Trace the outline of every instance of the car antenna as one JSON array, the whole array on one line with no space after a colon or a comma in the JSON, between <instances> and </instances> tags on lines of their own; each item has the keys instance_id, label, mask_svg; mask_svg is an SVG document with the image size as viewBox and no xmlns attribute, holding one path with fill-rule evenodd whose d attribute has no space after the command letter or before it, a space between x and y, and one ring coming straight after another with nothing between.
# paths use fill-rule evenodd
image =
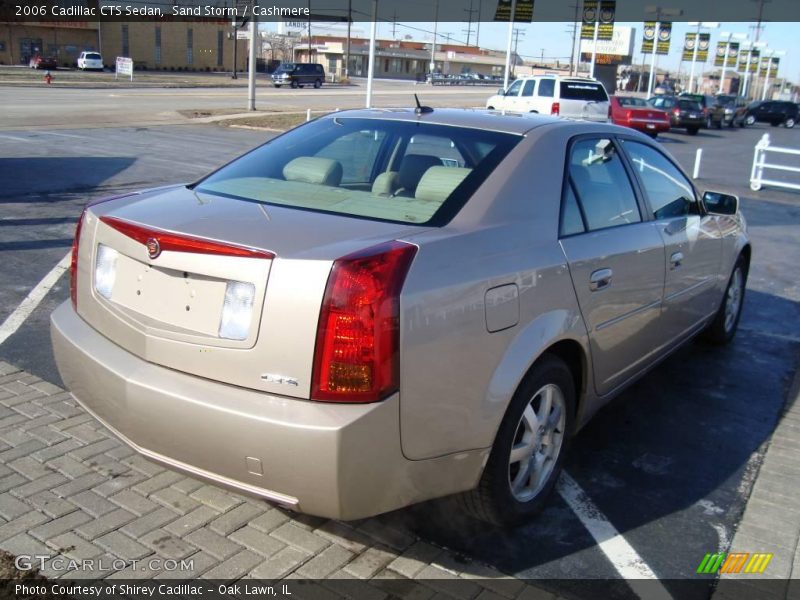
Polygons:
<instances>
[{"instance_id":1,"label":"car antenna","mask_svg":"<svg viewBox=\"0 0 800 600\"><path fill-rule=\"evenodd\" d=\"M416 106L415 113L419 115L433 112L433 108L427 106L423 106L420 101L416 93L415 92L414 97L416 102Z\"/></svg>"}]
</instances>

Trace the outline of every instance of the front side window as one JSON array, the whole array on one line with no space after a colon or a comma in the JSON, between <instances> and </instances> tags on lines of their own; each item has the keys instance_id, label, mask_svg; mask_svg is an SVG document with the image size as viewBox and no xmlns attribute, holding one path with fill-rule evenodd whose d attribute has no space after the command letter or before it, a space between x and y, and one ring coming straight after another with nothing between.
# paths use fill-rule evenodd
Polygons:
<instances>
[{"instance_id":1,"label":"front side window","mask_svg":"<svg viewBox=\"0 0 800 600\"><path fill-rule=\"evenodd\" d=\"M522 85L522 80L516 80L507 90L505 96L518 96L520 89Z\"/></svg>"},{"instance_id":2,"label":"front side window","mask_svg":"<svg viewBox=\"0 0 800 600\"><path fill-rule=\"evenodd\" d=\"M411 121L334 117L310 122L275 139L234 161L193 186L197 192L256 201L267 204L376 220L440 226L452 218L521 138L519 135L469 128L427 124Z\"/></svg>"},{"instance_id":3,"label":"front side window","mask_svg":"<svg viewBox=\"0 0 800 600\"><path fill-rule=\"evenodd\" d=\"M633 189L615 145L610 139L600 138L581 139L572 145L569 166L569 177L588 230L592 231L642 221Z\"/></svg>"},{"instance_id":4,"label":"front side window","mask_svg":"<svg viewBox=\"0 0 800 600\"><path fill-rule=\"evenodd\" d=\"M655 218L661 219L699 214L698 204L691 184L681 172L663 155L658 151L644 144L625 140L624 147L634 165L634 170L641 182L648 199Z\"/></svg>"}]
</instances>

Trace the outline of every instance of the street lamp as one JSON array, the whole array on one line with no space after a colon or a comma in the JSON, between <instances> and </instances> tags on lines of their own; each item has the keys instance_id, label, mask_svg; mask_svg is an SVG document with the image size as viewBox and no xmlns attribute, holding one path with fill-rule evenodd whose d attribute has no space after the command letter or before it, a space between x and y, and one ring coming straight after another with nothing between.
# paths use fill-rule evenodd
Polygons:
<instances>
[{"instance_id":1,"label":"street lamp","mask_svg":"<svg viewBox=\"0 0 800 600\"><path fill-rule=\"evenodd\" d=\"M736 34L725 32L720 33L720 41L725 41L725 51L723 61L721 77L719 87L719 93L723 93L723 87L724 87L727 64L729 56L730 45L734 39L739 40L746 40L747 38L746 34Z\"/></svg>"},{"instance_id":2,"label":"street lamp","mask_svg":"<svg viewBox=\"0 0 800 600\"><path fill-rule=\"evenodd\" d=\"M655 72L655 66L658 42L660 33L661 18L679 16L683 14L683 11L679 9L662 8L661 6L651 6L645 7L645 14L651 15L655 15L655 28L653 40L653 45L651 59L651 66L648 83L647 100L652 96L652 94Z\"/></svg>"},{"instance_id":3,"label":"street lamp","mask_svg":"<svg viewBox=\"0 0 800 600\"><path fill-rule=\"evenodd\" d=\"M697 85L693 91L694 78L696 61L697 59L701 28L706 29L715 29L719 28L720 24L716 22L689 22L688 25L696 28L695 39L695 43L692 57L690 74L689 79L689 90L690 92L699 90L699 82L700 76L698 75Z\"/></svg>"}]
</instances>

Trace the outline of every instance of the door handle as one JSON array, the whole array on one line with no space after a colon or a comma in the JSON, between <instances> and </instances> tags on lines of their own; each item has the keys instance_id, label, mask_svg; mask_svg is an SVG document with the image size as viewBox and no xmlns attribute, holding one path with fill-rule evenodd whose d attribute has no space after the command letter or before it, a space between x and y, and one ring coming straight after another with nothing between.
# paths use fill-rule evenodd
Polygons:
<instances>
[{"instance_id":1,"label":"door handle","mask_svg":"<svg viewBox=\"0 0 800 600\"><path fill-rule=\"evenodd\" d=\"M597 291L608 287L611 283L613 273L611 269L605 268L594 271L591 275L589 285L591 291Z\"/></svg>"},{"instance_id":2,"label":"door handle","mask_svg":"<svg viewBox=\"0 0 800 600\"><path fill-rule=\"evenodd\" d=\"M684 256L682 252L674 252L670 258L670 262L671 270L681 266Z\"/></svg>"}]
</instances>

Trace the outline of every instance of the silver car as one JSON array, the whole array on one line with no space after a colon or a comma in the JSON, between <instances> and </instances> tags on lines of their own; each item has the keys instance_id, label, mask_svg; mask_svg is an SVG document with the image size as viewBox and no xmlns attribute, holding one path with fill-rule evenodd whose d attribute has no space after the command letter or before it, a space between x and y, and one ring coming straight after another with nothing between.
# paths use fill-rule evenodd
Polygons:
<instances>
[{"instance_id":1,"label":"silver car","mask_svg":"<svg viewBox=\"0 0 800 600\"><path fill-rule=\"evenodd\" d=\"M141 454L165 465L305 513L341 519L362 518L435 497L457 494L472 514L500 525L522 522L543 505L558 476L571 438L602 405L698 333L719 344L734 337L742 305L751 249L735 195L700 193L673 159L645 135L612 125L468 110L391 110L342 111L311 122L272 140L195 183L128 194L89 205L79 221L73 249L71 298L52 314L52 341L62 378L84 408Z\"/></svg>"}]
</instances>

